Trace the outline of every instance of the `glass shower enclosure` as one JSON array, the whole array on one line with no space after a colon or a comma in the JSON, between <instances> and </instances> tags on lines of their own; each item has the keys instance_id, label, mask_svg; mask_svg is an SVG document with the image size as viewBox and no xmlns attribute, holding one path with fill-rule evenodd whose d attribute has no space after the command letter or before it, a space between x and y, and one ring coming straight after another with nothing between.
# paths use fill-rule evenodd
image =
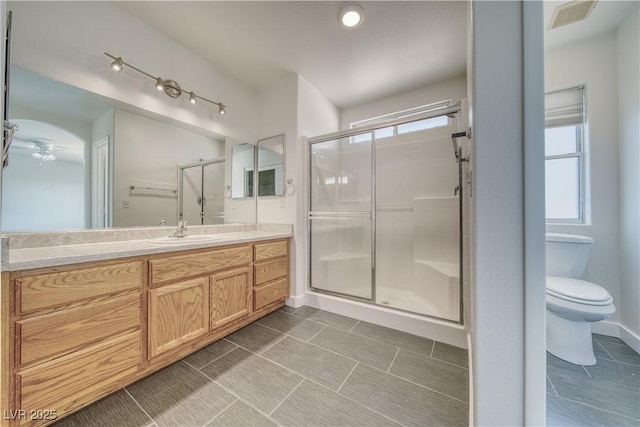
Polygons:
<instances>
[{"instance_id":1,"label":"glass shower enclosure","mask_svg":"<svg viewBox=\"0 0 640 427\"><path fill-rule=\"evenodd\" d=\"M179 166L179 205L178 220L187 220L190 225L211 225L224 223L224 190L225 158L197 162L192 164Z\"/></svg>"},{"instance_id":2,"label":"glass shower enclosure","mask_svg":"<svg viewBox=\"0 0 640 427\"><path fill-rule=\"evenodd\" d=\"M459 126L455 116L459 107L447 107L436 111L393 121L309 139L310 175L309 225L310 239L310 289L322 292L450 321L461 323L461 254L462 162L458 161L459 148L452 149L452 135Z\"/></svg>"}]
</instances>

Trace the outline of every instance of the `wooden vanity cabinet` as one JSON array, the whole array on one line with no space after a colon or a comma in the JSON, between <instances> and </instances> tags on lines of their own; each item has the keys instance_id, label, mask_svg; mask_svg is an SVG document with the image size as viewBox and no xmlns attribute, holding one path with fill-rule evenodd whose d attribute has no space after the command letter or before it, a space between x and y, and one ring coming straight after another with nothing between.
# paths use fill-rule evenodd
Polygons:
<instances>
[{"instance_id":1,"label":"wooden vanity cabinet","mask_svg":"<svg viewBox=\"0 0 640 427\"><path fill-rule=\"evenodd\" d=\"M272 242L262 243L254 245L254 281L253 298L254 310L258 310L264 307L279 301L283 301L289 296L289 285L288 270L289 272L288 240L281 240Z\"/></svg>"},{"instance_id":2,"label":"wooden vanity cabinet","mask_svg":"<svg viewBox=\"0 0 640 427\"><path fill-rule=\"evenodd\" d=\"M46 425L54 421L45 411L53 411L57 420L184 357L283 306L289 292L289 239L270 241L137 257L128 259L3 273L0 315L2 325L0 394L3 414L0 426Z\"/></svg>"},{"instance_id":3,"label":"wooden vanity cabinet","mask_svg":"<svg viewBox=\"0 0 640 427\"><path fill-rule=\"evenodd\" d=\"M14 381L3 382L3 410L7 401L13 401L10 409L3 413L3 422L12 425L40 425L51 421L51 417L71 412L99 398L120 388L136 375L143 362L141 315L142 311L143 261L109 262L96 267L64 267L7 273L3 273L3 279L10 277L9 284L4 280L2 286L12 285L14 305L8 309L9 322L3 317L3 332L8 331L13 340L13 351L9 351L10 362L3 353L3 376L9 374ZM5 396L8 387L11 396ZM7 296L3 288L3 298Z\"/></svg>"},{"instance_id":4,"label":"wooden vanity cabinet","mask_svg":"<svg viewBox=\"0 0 640 427\"><path fill-rule=\"evenodd\" d=\"M251 266L248 265L244 267L217 273L210 277L211 282L210 287L210 331L214 331L219 328L222 328L232 323L248 316L252 311L252 275Z\"/></svg>"},{"instance_id":5,"label":"wooden vanity cabinet","mask_svg":"<svg viewBox=\"0 0 640 427\"><path fill-rule=\"evenodd\" d=\"M230 323L240 320L251 313L251 268L253 245L245 245L237 247L199 251L183 255L163 256L149 260L150 286L160 285L149 290L149 311L148 320L149 342L149 356L153 358L161 354L183 346L187 342L203 336ZM193 276L199 276L191 279L174 281Z\"/></svg>"},{"instance_id":6,"label":"wooden vanity cabinet","mask_svg":"<svg viewBox=\"0 0 640 427\"><path fill-rule=\"evenodd\" d=\"M149 356L154 357L166 351L175 349L190 340L204 335L209 332L209 284L208 277L202 277L172 284L149 290L148 307Z\"/></svg>"}]
</instances>

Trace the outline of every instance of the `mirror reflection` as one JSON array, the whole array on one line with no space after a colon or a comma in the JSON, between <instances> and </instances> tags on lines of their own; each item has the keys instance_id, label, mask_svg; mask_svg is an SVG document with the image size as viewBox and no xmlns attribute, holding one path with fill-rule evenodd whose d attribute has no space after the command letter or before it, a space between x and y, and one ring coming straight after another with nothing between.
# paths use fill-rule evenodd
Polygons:
<instances>
[{"instance_id":1,"label":"mirror reflection","mask_svg":"<svg viewBox=\"0 0 640 427\"><path fill-rule=\"evenodd\" d=\"M253 197L255 158L255 147L250 144L239 144L232 147L232 164L231 169L232 173L231 184L231 197L234 199L245 198L249 198Z\"/></svg>"},{"instance_id":2,"label":"mirror reflection","mask_svg":"<svg viewBox=\"0 0 640 427\"><path fill-rule=\"evenodd\" d=\"M11 68L10 120L19 126L9 153L9 164L2 172L2 190L3 198L2 231L42 231L108 227L157 226L160 222L174 226L180 218L188 219L191 225L225 223L225 176L225 138L207 131L82 90L16 67ZM184 167L199 164L201 179L191 177L193 170Z\"/></svg>"},{"instance_id":3,"label":"mirror reflection","mask_svg":"<svg viewBox=\"0 0 640 427\"><path fill-rule=\"evenodd\" d=\"M270 196L284 196L284 135L278 135L258 141L258 170L257 185L259 197Z\"/></svg>"}]
</instances>

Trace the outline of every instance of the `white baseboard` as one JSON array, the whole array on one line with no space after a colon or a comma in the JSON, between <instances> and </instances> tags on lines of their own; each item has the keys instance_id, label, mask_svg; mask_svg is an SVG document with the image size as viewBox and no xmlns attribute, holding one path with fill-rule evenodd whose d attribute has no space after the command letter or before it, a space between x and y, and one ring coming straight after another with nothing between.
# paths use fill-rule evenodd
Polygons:
<instances>
[{"instance_id":1,"label":"white baseboard","mask_svg":"<svg viewBox=\"0 0 640 427\"><path fill-rule=\"evenodd\" d=\"M300 295L302 296L292 296L286 299L285 303L289 306L296 308L302 307L304 304L305 299L305 295Z\"/></svg>"},{"instance_id":2,"label":"white baseboard","mask_svg":"<svg viewBox=\"0 0 640 427\"><path fill-rule=\"evenodd\" d=\"M620 338L628 345L637 352L640 353L640 338L624 326L618 323L612 322L602 321L592 323L592 332L603 335Z\"/></svg>"},{"instance_id":3,"label":"white baseboard","mask_svg":"<svg viewBox=\"0 0 640 427\"><path fill-rule=\"evenodd\" d=\"M620 338L639 354L640 354L640 337L636 335L632 332L622 325L620 325Z\"/></svg>"},{"instance_id":4,"label":"white baseboard","mask_svg":"<svg viewBox=\"0 0 640 427\"><path fill-rule=\"evenodd\" d=\"M620 324L612 322L604 321L596 322L591 324L591 328L592 332L597 334L620 338Z\"/></svg>"}]
</instances>

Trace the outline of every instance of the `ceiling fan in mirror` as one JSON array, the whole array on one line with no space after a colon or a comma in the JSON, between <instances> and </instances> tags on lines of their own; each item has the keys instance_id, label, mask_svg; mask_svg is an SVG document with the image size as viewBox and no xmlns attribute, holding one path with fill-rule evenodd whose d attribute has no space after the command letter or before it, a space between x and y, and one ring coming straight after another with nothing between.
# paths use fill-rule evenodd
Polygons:
<instances>
[{"instance_id":1,"label":"ceiling fan in mirror","mask_svg":"<svg viewBox=\"0 0 640 427\"><path fill-rule=\"evenodd\" d=\"M14 137L14 147L26 150L32 150L31 156L35 159L41 161L54 161L57 157L55 152L63 151L67 148L52 143L45 140L26 140L18 137Z\"/></svg>"}]
</instances>

